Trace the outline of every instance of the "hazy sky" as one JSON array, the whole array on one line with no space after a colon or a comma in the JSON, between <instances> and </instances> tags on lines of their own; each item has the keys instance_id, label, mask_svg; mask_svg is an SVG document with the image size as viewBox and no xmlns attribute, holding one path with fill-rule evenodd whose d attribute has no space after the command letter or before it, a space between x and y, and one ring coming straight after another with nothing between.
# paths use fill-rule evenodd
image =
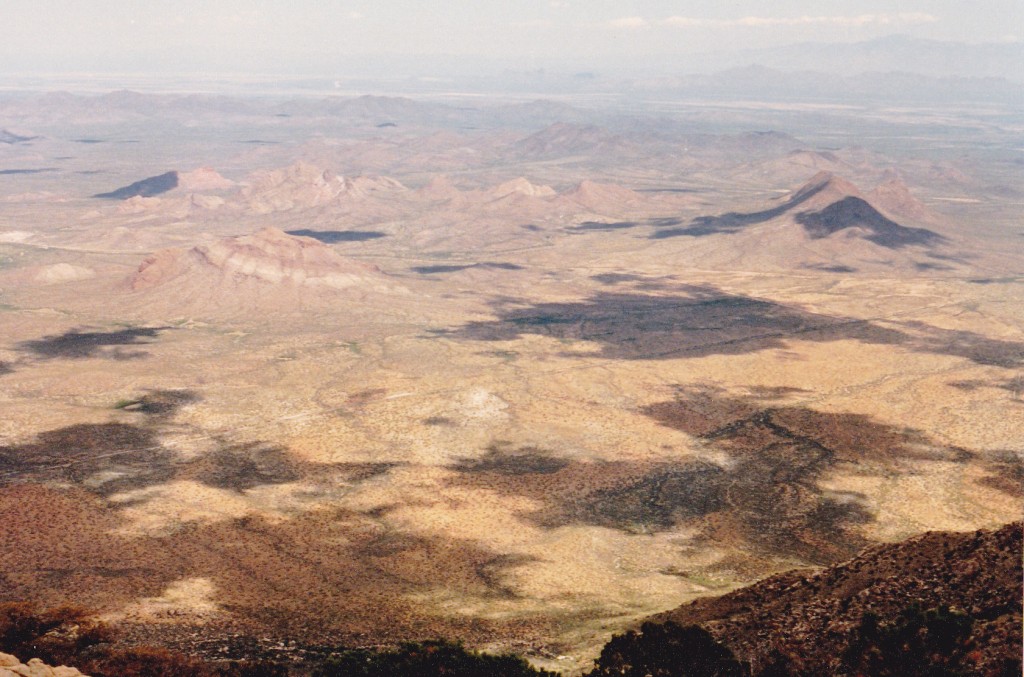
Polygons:
<instances>
[{"instance_id":1,"label":"hazy sky","mask_svg":"<svg viewBox=\"0 0 1024 677\"><path fill-rule=\"evenodd\" d=\"M918 37L971 42L1017 41L1024 30L1024 0L889 0L699 0L679 3L663 0L271 0L178 0L172 3L135 0L1 0L0 7L0 71L117 69L127 72L181 67L226 71L314 72L317 61L330 60L332 70L342 66L346 55L472 55L502 63L518 62L525 68L562 63L574 68L591 64L599 68L620 59L635 63L665 55L748 47L765 47L805 41L860 41L896 33Z\"/></svg>"}]
</instances>

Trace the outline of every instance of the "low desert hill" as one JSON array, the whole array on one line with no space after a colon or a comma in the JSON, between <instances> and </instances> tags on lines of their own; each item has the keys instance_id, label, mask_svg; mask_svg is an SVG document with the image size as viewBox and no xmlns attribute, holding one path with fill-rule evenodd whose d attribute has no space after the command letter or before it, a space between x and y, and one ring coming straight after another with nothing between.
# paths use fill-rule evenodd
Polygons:
<instances>
[{"instance_id":1,"label":"low desert hill","mask_svg":"<svg viewBox=\"0 0 1024 677\"><path fill-rule=\"evenodd\" d=\"M555 190L549 186L534 184L524 177L518 177L509 181L500 184L486 191L487 195L494 199L499 199L507 197L520 195L530 197L551 197L556 194Z\"/></svg>"},{"instance_id":2,"label":"low desert hill","mask_svg":"<svg viewBox=\"0 0 1024 677\"><path fill-rule=\"evenodd\" d=\"M564 193L560 196L562 202L584 208L592 212L599 213L618 214L629 206L642 200L640 194L628 188L614 184L600 183L589 180L584 180L571 190Z\"/></svg>"},{"instance_id":3,"label":"low desert hill","mask_svg":"<svg viewBox=\"0 0 1024 677\"><path fill-rule=\"evenodd\" d=\"M913 195L904 181L893 172L885 182L879 184L867 194L867 200L873 204L878 205L892 217L905 219L917 223L936 223L942 219Z\"/></svg>"},{"instance_id":4,"label":"low desert hill","mask_svg":"<svg viewBox=\"0 0 1024 677\"><path fill-rule=\"evenodd\" d=\"M634 142L612 131L592 125L586 125L558 122L514 142L514 150L524 158L537 160L585 154L620 155L624 153L636 153L637 149Z\"/></svg>"},{"instance_id":5,"label":"low desert hill","mask_svg":"<svg viewBox=\"0 0 1024 677\"><path fill-rule=\"evenodd\" d=\"M404 191L405 187L394 178L375 176L340 176L327 169L303 162L298 162L286 167L255 172L241 185L224 177L212 168L204 167L188 172L171 171L143 179L109 192L97 194L96 198L117 199L140 206L138 201L157 196L166 197L185 196L186 200L203 206L208 193L219 193L218 204L226 198L257 213L263 214L299 208L317 207L338 202L342 200L364 198L375 193ZM163 203L154 201L146 211L154 209L173 209L177 204L173 201Z\"/></svg>"},{"instance_id":6,"label":"low desert hill","mask_svg":"<svg viewBox=\"0 0 1024 677\"><path fill-rule=\"evenodd\" d=\"M224 177L211 167L202 167L189 172L178 172L178 190L190 192L204 192L228 190L236 186L235 182Z\"/></svg>"},{"instance_id":7,"label":"low desert hill","mask_svg":"<svg viewBox=\"0 0 1024 677\"><path fill-rule=\"evenodd\" d=\"M341 200L364 198L376 193L401 192L407 189L395 179L379 176L363 176L347 177L338 175L331 171L308 163L299 162L285 168L258 172L249 177L248 183L241 191L241 197L251 210L257 213L267 213L300 208L315 207L335 203Z\"/></svg>"},{"instance_id":8,"label":"low desert hill","mask_svg":"<svg viewBox=\"0 0 1024 677\"><path fill-rule=\"evenodd\" d=\"M375 266L350 260L337 253L328 245L311 237L291 235L269 226L253 234L225 238L208 245L201 245L188 249L167 249L155 253L145 259L126 282L131 290L152 299L160 299L162 305L195 312L203 309L296 308L315 306L322 294L344 290L366 293L395 292L398 288Z\"/></svg>"},{"instance_id":9,"label":"low desert hill","mask_svg":"<svg viewBox=\"0 0 1024 677\"><path fill-rule=\"evenodd\" d=\"M97 198L127 200L152 197L174 191L185 192L204 192L225 190L236 186L235 182L228 180L210 167L204 167L188 172L181 172L174 170L140 180L109 192L97 194L93 196Z\"/></svg>"},{"instance_id":10,"label":"low desert hill","mask_svg":"<svg viewBox=\"0 0 1024 677\"><path fill-rule=\"evenodd\" d=\"M63 262L15 269L5 274L0 274L0 280L7 284L18 285L46 285L73 282L89 279L95 277L95 271L85 266Z\"/></svg>"}]
</instances>

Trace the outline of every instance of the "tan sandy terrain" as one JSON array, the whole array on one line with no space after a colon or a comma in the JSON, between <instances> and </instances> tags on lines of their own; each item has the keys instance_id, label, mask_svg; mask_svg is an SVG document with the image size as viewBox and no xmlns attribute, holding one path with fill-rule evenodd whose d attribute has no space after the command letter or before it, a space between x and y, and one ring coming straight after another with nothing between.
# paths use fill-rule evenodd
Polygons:
<instances>
[{"instance_id":1,"label":"tan sandy terrain","mask_svg":"<svg viewBox=\"0 0 1024 677\"><path fill-rule=\"evenodd\" d=\"M0 599L86 605L144 639L206 652L225 637L377 645L402 639L453 636L483 647L511 648L554 670L584 668L607 637L633 620L791 568L833 564L874 543L896 541L929 529L961 530L995 526L1020 517L1024 418L1024 253L1013 204L979 188L984 210L942 202L946 184L919 182L923 169L894 176L875 152L798 150L785 136L731 136L669 145L568 124L525 131L503 128L487 138L431 128L380 139L360 128L349 136L300 138L286 149L218 151L224 166L180 165L176 188L154 195L109 201L85 196L163 172L143 171L108 186L18 176L0 201ZM365 171L327 164L359 152ZM660 170L641 158L646 150L673 163Z\"/></svg>"}]
</instances>

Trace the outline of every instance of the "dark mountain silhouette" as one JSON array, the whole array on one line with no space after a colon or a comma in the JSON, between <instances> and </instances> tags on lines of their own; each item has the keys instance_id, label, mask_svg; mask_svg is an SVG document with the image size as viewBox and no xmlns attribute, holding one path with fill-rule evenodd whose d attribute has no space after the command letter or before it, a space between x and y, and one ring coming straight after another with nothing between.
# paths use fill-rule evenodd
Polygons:
<instances>
[{"instance_id":1,"label":"dark mountain silhouette","mask_svg":"<svg viewBox=\"0 0 1024 677\"><path fill-rule=\"evenodd\" d=\"M697 217L686 227L659 229L652 234L652 240L678 236L697 237L720 233L736 233L749 226L766 222L784 215L826 189L829 184L827 180L819 181L812 179L782 203L774 207L750 213L730 212L721 215Z\"/></svg>"},{"instance_id":2,"label":"dark mountain silhouette","mask_svg":"<svg viewBox=\"0 0 1024 677\"><path fill-rule=\"evenodd\" d=\"M905 227L885 217L863 198L851 196L838 201L819 211L813 212L802 212L796 215L795 219L813 239L820 239L849 228L859 228L868 231L864 238L886 248L899 248L911 245L930 245L942 243L946 239L929 229Z\"/></svg>"},{"instance_id":3,"label":"dark mountain silhouette","mask_svg":"<svg viewBox=\"0 0 1024 677\"><path fill-rule=\"evenodd\" d=\"M134 197L150 197L167 192L177 187L179 182L179 176L177 171L170 171L163 174L146 178L110 192L93 195L96 198L125 200Z\"/></svg>"},{"instance_id":4,"label":"dark mountain silhouette","mask_svg":"<svg viewBox=\"0 0 1024 677\"><path fill-rule=\"evenodd\" d=\"M751 212L731 212L719 215L696 217L687 226L659 228L650 236L654 240L680 236L699 237L716 234L733 234L755 225L790 216L813 239L822 239L848 229L860 229L862 237L875 244L892 249L913 245L931 246L947 242L944 237L928 229L903 226L886 216L867 200L853 184L828 172L819 172L780 204L763 210ZM909 196L902 197L903 201L912 200Z\"/></svg>"}]
</instances>

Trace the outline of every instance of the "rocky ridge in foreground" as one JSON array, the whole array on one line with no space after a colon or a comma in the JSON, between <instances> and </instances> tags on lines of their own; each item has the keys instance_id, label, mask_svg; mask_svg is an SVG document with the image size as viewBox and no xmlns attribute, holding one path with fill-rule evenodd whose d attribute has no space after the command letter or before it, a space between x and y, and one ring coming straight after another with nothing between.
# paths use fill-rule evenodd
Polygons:
<instances>
[{"instance_id":1,"label":"rocky ridge in foreground","mask_svg":"<svg viewBox=\"0 0 1024 677\"><path fill-rule=\"evenodd\" d=\"M614 638L605 648L593 675L629 674L736 675L1021 675L1022 571L1022 522L1017 522L998 529L966 533L929 532L900 543L871 547L853 559L817 572L795 571L778 575L720 597L701 599L652 618L638 631Z\"/></svg>"},{"instance_id":2,"label":"rocky ridge in foreground","mask_svg":"<svg viewBox=\"0 0 1024 677\"><path fill-rule=\"evenodd\" d=\"M1011 676L1021 674L1021 584L1022 522L995 529L972 532L930 532L896 544L872 547L847 562L815 572L793 570L719 597L702 599L649 619L638 629L610 639L590 675L657 675L687 677L761 677L787 675ZM335 648L318 652L320 656L254 655L228 662L194 658L160 649L118 648L109 632L77 613L66 618L58 611L26 616L28 608L10 604L0 610L0 651L40 649L52 663L65 662L99 675L183 674L259 677L295 674L335 675L359 667L357 674L386 675L400 665L407 675L539 674L520 659L477 654L444 642L409 643L393 651ZM0 674L74 676L72 668L50 668L37 659L18 673L14 656L0 655Z\"/></svg>"}]
</instances>

